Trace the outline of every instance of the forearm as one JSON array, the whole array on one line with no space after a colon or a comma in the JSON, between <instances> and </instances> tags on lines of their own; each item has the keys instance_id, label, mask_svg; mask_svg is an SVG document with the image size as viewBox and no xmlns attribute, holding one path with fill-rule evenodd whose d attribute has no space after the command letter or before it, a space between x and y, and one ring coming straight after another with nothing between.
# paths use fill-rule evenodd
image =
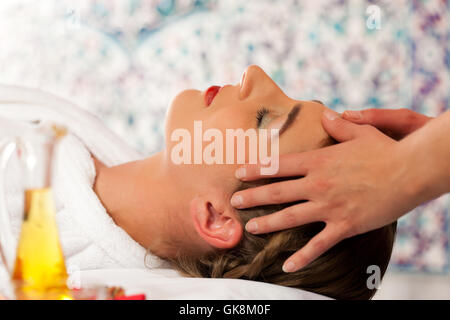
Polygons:
<instances>
[{"instance_id":1,"label":"forearm","mask_svg":"<svg viewBox=\"0 0 450 320\"><path fill-rule=\"evenodd\" d=\"M424 126L408 136L399 142L399 146L404 154L406 172L404 173L409 176L407 183L410 188L411 196L415 196L420 203L436 198L446 193L450 192L450 110L430 121Z\"/></svg>"}]
</instances>

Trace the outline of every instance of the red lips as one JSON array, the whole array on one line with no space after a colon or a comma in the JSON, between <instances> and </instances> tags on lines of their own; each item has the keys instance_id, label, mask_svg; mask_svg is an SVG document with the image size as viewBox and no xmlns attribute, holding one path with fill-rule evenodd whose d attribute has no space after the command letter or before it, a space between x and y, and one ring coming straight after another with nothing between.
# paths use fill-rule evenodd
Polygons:
<instances>
[{"instance_id":1,"label":"red lips","mask_svg":"<svg viewBox=\"0 0 450 320\"><path fill-rule=\"evenodd\" d=\"M206 90L204 98L206 106L209 106L212 102L217 93L220 91L221 87L219 86L211 86Z\"/></svg>"}]
</instances>

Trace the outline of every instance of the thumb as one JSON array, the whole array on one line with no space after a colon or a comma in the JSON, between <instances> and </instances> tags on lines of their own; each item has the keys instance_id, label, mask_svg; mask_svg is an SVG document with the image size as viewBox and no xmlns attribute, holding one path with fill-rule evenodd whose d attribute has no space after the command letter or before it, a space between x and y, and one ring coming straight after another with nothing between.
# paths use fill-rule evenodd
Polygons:
<instances>
[{"instance_id":1,"label":"thumb","mask_svg":"<svg viewBox=\"0 0 450 320\"><path fill-rule=\"evenodd\" d=\"M332 110L325 110L322 117L322 125L329 135L339 142L343 142L354 139L362 134L362 127L359 125L346 120L341 118L339 114Z\"/></svg>"}]
</instances>

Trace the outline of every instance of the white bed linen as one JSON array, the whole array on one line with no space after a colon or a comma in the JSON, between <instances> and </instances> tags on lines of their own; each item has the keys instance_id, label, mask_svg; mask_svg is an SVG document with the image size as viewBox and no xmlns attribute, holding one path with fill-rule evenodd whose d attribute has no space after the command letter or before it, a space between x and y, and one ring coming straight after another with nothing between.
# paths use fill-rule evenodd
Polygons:
<instances>
[{"instance_id":1,"label":"white bed linen","mask_svg":"<svg viewBox=\"0 0 450 320\"><path fill-rule=\"evenodd\" d=\"M144 293L149 300L328 300L330 298L303 290L266 283L261 282L237 279L218 279L192 278L180 277L174 270L168 269L145 270L141 269L106 269L102 270L85 270L73 274L69 280L72 285L85 287L106 286L118 286L123 287L127 295L140 294Z\"/></svg>"}]
</instances>

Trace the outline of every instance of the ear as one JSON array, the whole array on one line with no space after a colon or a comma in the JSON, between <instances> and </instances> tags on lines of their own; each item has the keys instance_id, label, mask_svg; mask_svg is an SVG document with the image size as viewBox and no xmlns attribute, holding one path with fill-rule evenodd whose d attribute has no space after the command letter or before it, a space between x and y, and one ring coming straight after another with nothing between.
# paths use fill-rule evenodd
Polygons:
<instances>
[{"instance_id":1,"label":"ear","mask_svg":"<svg viewBox=\"0 0 450 320\"><path fill-rule=\"evenodd\" d=\"M235 247L241 239L243 232L243 227L236 214L236 210L228 202L219 200L207 200L201 197L196 197L191 201L190 208L191 217L195 228L198 234L209 244L214 247L224 249Z\"/></svg>"}]
</instances>

